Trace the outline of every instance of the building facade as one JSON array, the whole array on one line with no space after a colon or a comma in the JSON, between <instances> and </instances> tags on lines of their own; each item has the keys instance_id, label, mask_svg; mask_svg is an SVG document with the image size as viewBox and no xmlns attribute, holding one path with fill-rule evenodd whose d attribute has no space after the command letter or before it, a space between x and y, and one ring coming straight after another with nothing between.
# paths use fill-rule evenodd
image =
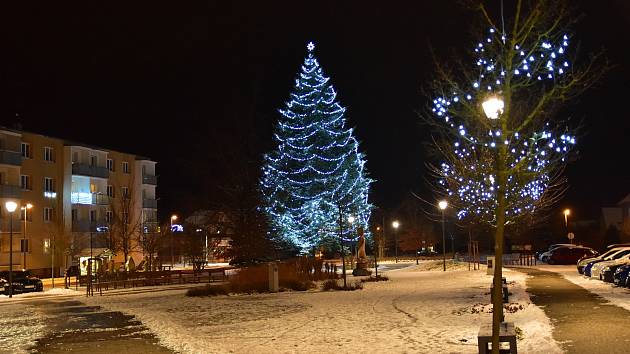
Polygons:
<instances>
[{"instance_id":1,"label":"building facade","mask_svg":"<svg viewBox=\"0 0 630 354\"><path fill-rule=\"evenodd\" d=\"M13 237L13 269L28 269L39 275L50 275L52 269L57 276L82 256L98 256L92 252L96 249L107 249L116 254L113 261L122 263L131 256L136 264L142 260L143 254L137 243L140 232L153 232L157 226L156 162L143 157L23 131L0 128L0 269L8 269L11 233ZM9 213L5 207L6 201L14 201L19 205L15 212Z\"/></svg>"}]
</instances>

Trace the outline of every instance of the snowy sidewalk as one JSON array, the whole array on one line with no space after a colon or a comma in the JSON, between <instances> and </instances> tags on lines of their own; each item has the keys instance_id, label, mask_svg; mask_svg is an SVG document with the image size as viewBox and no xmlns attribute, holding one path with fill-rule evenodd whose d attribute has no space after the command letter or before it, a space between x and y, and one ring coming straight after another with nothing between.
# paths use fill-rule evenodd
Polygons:
<instances>
[{"instance_id":1,"label":"snowy sidewalk","mask_svg":"<svg viewBox=\"0 0 630 354\"><path fill-rule=\"evenodd\" d=\"M444 273L440 271L420 271L419 267L413 266L406 269L388 272L391 282L367 283L364 290L351 292L325 292L317 291L251 295L238 295L198 298L185 297L182 290L92 298L85 300L90 304L134 315L156 334L162 344L178 352L191 353L244 352L275 353L308 352L338 353L375 352L397 353L408 352L431 353L476 353L479 324L491 321L489 289L491 278L482 271L455 270ZM559 353L560 349L551 337L551 324L541 310L531 303L524 289L526 275L506 270L507 280L516 282L511 286L513 294L506 318L523 331L523 339L519 341L519 353L539 352Z\"/></svg>"},{"instance_id":2,"label":"snowy sidewalk","mask_svg":"<svg viewBox=\"0 0 630 354\"><path fill-rule=\"evenodd\" d=\"M566 267L551 266L532 269L520 269L533 277L527 280L527 291L533 295L532 300L537 305L543 307L545 314L551 318L554 324L553 337L561 343L563 348L569 353L627 353L630 340L630 312L622 308L614 306L595 294L576 284L577 280L572 282L564 278L563 273L572 278L574 272L579 279L575 266L571 266L573 273L569 273ZM596 281L598 286L605 286L611 288L608 284ZM622 289L625 293L630 297L630 293ZM556 271L542 270L542 268ZM583 281L589 282L588 278Z\"/></svg>"}]
</instances>

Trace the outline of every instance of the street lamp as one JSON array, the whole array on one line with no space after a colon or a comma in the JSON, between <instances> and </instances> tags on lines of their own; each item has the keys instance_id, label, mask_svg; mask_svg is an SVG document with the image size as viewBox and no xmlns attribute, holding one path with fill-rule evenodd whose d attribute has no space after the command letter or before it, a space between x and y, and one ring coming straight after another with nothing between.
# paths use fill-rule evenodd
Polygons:
<instances>
[{"instance_id":1,"label":"street lamp","mask_svg":"<svg viewBox=\"0 0 630 354\"><path fill-rule=\"evenodd\" d=\"M441 209L442 217L442 235L443 243L442 241L443 251L443 271L446 271L446 266L445 245L445 233L444 212L445 210L448 206L448 202L444 200L443 200L438 203L438 204L440 211Z\"/></svg>"},{"instance_id":2,"label":"street lamp","mask_svg":"<svg viewBox=\"0 0 630 354\"><path fill-rule=\"evenodd\" d=\"M569 216L571 212L568 208L564 210L563 213L565 221L565 226L567 233L568 237L570 237L569 233L568 222L568 216ZM573 243L572 238L570 238L571 245Z\"/></svg>"},{"instance_id":3,"label":"street lamp","mask_svg":"<svg viewBox=\"0 0 630 354\"><path fill-rule=\"evenodd\" d=\"M401 224L397 221L393 221L392 225L394 229L395 243L395 262L398 263L398 245L397 230L400 225Z\"/></svg>"},{"instance_id":4,"label":"street lamp","mask_svg":"<svg viewBox=\"0 0 630 354\"><path fill-rule=\"evenodd\" d=\"M13 292L13 252L13 214L17 207L17 202L9 201L5 203L6 210L10 213L10 226L9 259L9 298L12 298Z\"/></svg>"},{"instance_id":5,"label":"street lamp","mask_svg":"<svg viewBox=\"0 0 630 354\"><path fill-rule=\"evenodd\" d=\"M174 246L173 241L174 237L173 226L173 222L177 220L177 215L172 215L170 218L170 222L171 242L171 266L171 270L173 270L174 266Z\"/></svg>"},{"instance_id":6,"label":"street lamp","mask_svg":"<svg viewBox=\"0 0 630 354\"><path fill-rule=\"evenodd\" d=\"M488 98L482 103L482 107L486 116L490 119L498 119L500 114L502 114L504 110L504 101L500 97L492 96Z\"/></svg>"},{"instance_id":7,"label":"street lamp","mask_svg":"<svg viewBox=\"0 0 630 354\"><path fill-rule=\"evenodd\" d=\"M24 212L24 220L23 241L22 247L23 259L23 270L24 272L27 268L26 263L26 253L28 250L28 246L26 238L27 220L27 214L28 210L33 208L33 204L27 203L26 206L21 207L21 210L25 211Z\"/></svg>"}]
</instances>

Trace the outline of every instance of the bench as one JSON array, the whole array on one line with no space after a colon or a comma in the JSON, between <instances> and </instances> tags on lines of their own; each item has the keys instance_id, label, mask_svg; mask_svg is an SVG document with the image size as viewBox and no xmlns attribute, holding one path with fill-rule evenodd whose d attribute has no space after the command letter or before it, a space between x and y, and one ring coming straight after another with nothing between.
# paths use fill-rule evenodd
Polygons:
<instances>
[{"instance_id":1,"label":"bench","mask_svg":"<svg viewBox=\"0 0 630 354\"><path fill-rule=\"evenodd\" d=\"M499 344L504 343L509 343L509 350L500 350L500 353L504 353L517 354L517 346L515 328L513 323L509 322L504 322L500 324L499 339ZM492 353L489 344L492 344L492 323L488 323L481 326L478 335L478 346L479 354L483 354Z\"/></svg>"},{"instance_id":2,"label":"bench","mask_svg":"<svg viewBox=\"0 0 630 354\"><path fill-rule=\"evenodd\" d=\"M508 295L509 295L508 288L506 284L503 284L502 287L502 297L503 303L507 303L509 302ZM494 290L494 284L492 284L490 289L491 293L491 295Z\"/></svg>"}]
</instances>

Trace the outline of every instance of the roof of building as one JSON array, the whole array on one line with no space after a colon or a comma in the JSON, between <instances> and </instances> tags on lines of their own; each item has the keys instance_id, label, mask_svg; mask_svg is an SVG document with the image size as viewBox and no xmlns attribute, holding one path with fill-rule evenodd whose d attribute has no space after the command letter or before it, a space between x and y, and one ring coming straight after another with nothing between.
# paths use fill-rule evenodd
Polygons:
<instances>
[{"instance_id":1,"label":"roof of building","mask_svg":"<svg viewBox=\"0 0 630 354\"><path fill-rule=\"evenodd\" d=\"M602 209L602 220L606 228L612 225L618 228L621 224L623 220L622 216L622 212L621 208L615 207L607 207Z\"/></svg>"},{"instance_id":2,"label":"roof of building","mask_svg":"<svg viewBox=\"0 0 630 354\"><path fill-rule=\"evenodd\" d=\"M135 160L143 160L155 162L151 158L143 156L128 152L124 152L109 148L105 147L101 147L93 145L66 139L65 138L55 137L40 133L31 131L27 131L22 129L17 129L0 126L0 130L21 134L24 133L32 134L42 136L47 138L56 139L63 141L64 145L69 146L79 146L95 150L100 150L105 152L109 151L121 153L126 154L135 155Z\"/></svg>"}]
</instances>

